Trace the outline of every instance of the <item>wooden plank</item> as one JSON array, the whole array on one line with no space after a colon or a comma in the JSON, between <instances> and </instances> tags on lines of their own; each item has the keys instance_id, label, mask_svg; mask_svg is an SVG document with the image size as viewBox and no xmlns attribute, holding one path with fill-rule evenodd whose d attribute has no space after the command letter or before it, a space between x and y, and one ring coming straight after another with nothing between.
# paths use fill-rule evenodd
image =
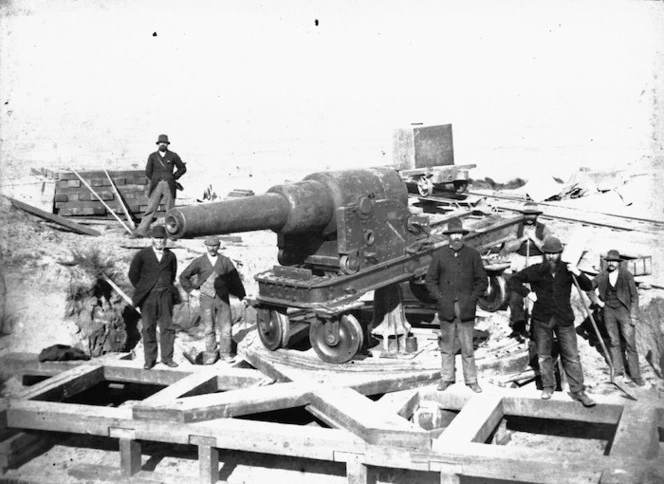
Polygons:
<instances>
[{"instance_id":1,"label":"wooden plank","mask_svg":"<svg viewBox=\"0 0 664 484\"><path fill-rule=\"evenodd\" d=\"M592 395L593 399L597 402L596 406L589 408L584 407L560 392L555 392L551 400L541 400L539 392L519 392L517 396L511 389L491 388L491 394L503 396L503 411L506 416L513 416L595 423L617 424L620 418L625 400L619 397L599 395ZM474 394L470 393L465 390L457 391L449 389L444 392L437 392L433 390L423 390L420 394L420 398L424 401L435 401L442 409L453 410L461 410Z\"/></svg>"},{"instance_id":2,"label":"wooden plank","mask_svg":"<svg viewBox=\"0 0 664 484\"><path fill-rule=\"evenodd\" d=\"M90 388L104 380L104 374L103 367L99 365L84 364L52 377L29 388L20 393L17 398L28 400L64 400Z\"/></svg>"},{"instance_id":3,"label":"wooden plank","mask_svg":"<svg viewBox=\"0 0 664 484\"><path fill-rule=\"evenodd\" d=\"M86 227L60 216L46 212L42 210L22 202L9 197L7 197L15 207L33 215L62 226L80 234L94 236L100 236L101 233L93 229Z\"/></svg>"},{"instance_id":4,"label":"wooden plank","mask_svg":"<svg viewBox=\"0 0 664 484\"><path fill-rule=\"evenodd\" d=\"M177 382L168 386L162 390L143 400L140 406L163 405L182 397L197 395L205 393L213 393L218 390L217 383L217 375L211 371L203 372L191 374L183 378Z\"/></svg>"},{"instance_id":5,"label":"wooden plank","mask_svg":"<svg viewBox=\"0 0 664 484\"><path fill-rule=\"evenodd\" d=\"M423 448L430 448L431 440L428 433L416 427L409 421L393 413L384 411L370 399L350 389L344 388L326 388L320 387L313 390L311 403L307 406L307 410L330 425L347 430L360 437L367 442L374 444L396 445L404 447Z\"/></svg>"},{"instance_id":6,"label":"wooden plank","mask_svg":"<svg viewBox=\"0 0 664 484\"><path fill-rule=\"evenodd\" d=\"M219 479L219 450L213 447L203 445L199 445L198 448L199 470L199 482L203 484L207 483L210 484L215 484Z\"/></svg>"},{"instance_id":7,"label":"wooden plank","mask_svg":"<svg viewBox=\"0 0 664 484\"><path fill-rule=\"evenodd\" d=\"M637 456L649 459L655 458L658 454L659 450L659 443L658 420L657 409L638 405L626 405L622 413L609 454L612 456Z\"/></svg>"},{"instance_id":8,"label":"wooden plank","mask_svg":"<svg viewBox=\"0 0 664 484\"><path fill-rule=\"evenodd\" d=\"M376 403L381 409L387 412L396 414L406 419L410 419L420 402L419 393L419 389L415 388L416 389L411 389L388 393L382 396Z\"/></svg>"},{"instance_id":9,"label":"wooden plank","mask_svg":"<svg viewBox=\"0 0 664 484\"><path fill-rule=\"evenodd\" d=\"M280 383L272 385L234 390L227 392L194 396L176 400L172 405L148 406L137 405L133 407L133 415L135 419L181 422L192 422L245 415L301 406L308 404L311 398L310 389L300 384L290 383Z\"/></svg>"},{"instance_id":10,"label":"wooden plank","mask_svg":"<svg viewBox=\"0 0 664 484\"><path fill-rule=\"evenodd\" d=\"M120 462L121 472L122 476L128 478L133 476L142 470L142 461L141 445L138 441L130 439L121 439L119 439Z\"/></svg>"},{"instance_id":11,"label":"wooden plank","mask_svg":"<svg viewBox=\"0 0 664 484\"><path fill-rule=\"evenodd\" d=\"M105 482L110 482L114 483L123 482L129 482L135 484L154 484L193 483L197 482L197 476L191 475L179 476L175 477L172 472L139 471L128 480L122 473L121 469L116 466L82 463L78 463L67 468L67 475L77 480L72 482L99 482L101 476L103 476Z\"/></svg>"},{"instance_id":12,"label":"wooden plank","mask_svg":"<svg viewBox=\"0 0 664 484\"><path fill-rule=\"evenodd\" d=\"M476 395L468 402L441 435L433 444L434 449L442 442L446 441L463 442L485 442L500 422L504 415L502 401L502 397L490 395Z\"/></svg>"}]
</instances>

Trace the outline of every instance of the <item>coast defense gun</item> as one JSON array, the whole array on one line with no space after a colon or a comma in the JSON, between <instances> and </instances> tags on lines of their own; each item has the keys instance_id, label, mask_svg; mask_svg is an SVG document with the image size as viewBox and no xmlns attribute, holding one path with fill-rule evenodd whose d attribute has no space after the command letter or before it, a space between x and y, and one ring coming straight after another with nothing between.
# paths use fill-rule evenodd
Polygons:
<instances>
[{"instance_id":1,"label":"coast defense gun","mask_svg":"<svg viewBox=\"0 0 664 484\"><path fill-rule=\"evenodd\" d=\"M443 239L430 236L428 217L411 213L408 207L407 187L393 168L379 167L314 173L297 182L290 182L272 187L264 194L199 205L173 208L165 216L166 229L172 238L227 234L270 229L277 233L278 265L254 276L260 290L253 304L257 311L257 327L260 338L266 348L273 350L287 346L292 330L287 310L294 307L315 314L309 328L309 340L321 360L332 363L346 363L358 353L367 337L367 330L352 313L363 306L360 296L374 290L377 298L386 287L396 288L400 282L421 280L425 274L436 250L448 243ZM519 217L508 224L503 223L469 236L473 246L487 245L518 222Z\"/></svg>"}]
</instances>

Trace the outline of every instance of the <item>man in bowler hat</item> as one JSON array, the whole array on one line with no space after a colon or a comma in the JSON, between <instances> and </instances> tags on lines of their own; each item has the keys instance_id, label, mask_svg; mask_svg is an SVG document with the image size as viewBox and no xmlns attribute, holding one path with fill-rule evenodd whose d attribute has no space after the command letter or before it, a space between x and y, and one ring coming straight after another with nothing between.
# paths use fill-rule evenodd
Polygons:
<instances>
[{"instance_id":1,"label":"man in bowler hat","mask_svg":"<svg viewBox=\"0 0 664 484\"><path fill-rule=\"evenodd\" d=\"M646 385L640 373L636 342L635 327L638 320L638 291L632 274L625 267L621 266L622 259L618 250L609 250L605 257L606 267L593 279L593 288L597 289L599 299L594 292L588 293L594 301L602 310L603 319L610 339L610 349L612 362L618 376L624 375L624 363L621 348L621 335L625 341L628 373L630 377L638 386Z\"/></svg>"},{"instance_id":2,"label":"man in bowler hat","mask_svg":"<svg viewBox=\"0 0 664 484\"><path fill-rule=\"evenodd\" d=\"M218 354L221 359L226 361L232 359L232 319L229 295L232 295L243 301L244 306L248 305L244 299L246 295L244 287L235 266L229 258L219 253L220 239L216 236L210 236L205 239L206 254L195 259L182 273L179 280L182 287L192 297L199 298L201 314L204 328L206 350L204 354L205 363L214 363ZM217 332L219 336L219 342L217 345Z\"/></svg>"},{"instance_id":3,"label":"man in bowler hat","mask_svg":"<svg viewBox=\"0 0 664 484\"><path fill-rule=\"evenodd\" d=\"M144 368L151 369L157 362L158 351L155 327L159 326L160 336L159 346L162 363L170 367L179 366L173 360L173 350L175 334L172 319L173 307L179 295L177 289L174 285L177 269L177 261L175 256L166 246L167 239L165 227L161 225L153 226L151 232L152 241L151 246L140 250L134 257L130 265L128 277L135 289L132 301L135 307L140 307L142 316L142 333L145 357Z\"/></svg>"},{"instance_id":4,"label":"man in bowler hat","mask_svg":"<svg viewBox=\"0 0 664 484\"><path fill-rule=\"evenodd\" d=\"M177 180L186 173L186 167L177 153L170 151L168 147L170 143L167 135L161 134L158 138L157 145L159 146L157 151L149 155L145 172L149 182L149 197L148 204L139 225L132 236L134 238L148 236L149 229L155 218L160 204L163 202L167 211L173 208L175 204Z\"/></svg>"},{"instance_id":5,"label":"man in bowler hat","mask_svg":"<svg viewBox=\"0 0 664 484\"><path fill-rule=\"evenodd\" d=\"M554 332L558 340L563 366L569 382L570 395L587 407L594 406L595 402L585 393L584 376L577 345L577 337L574 325L575 317L570 303L571 289L576 278L581 289L588 292L592 287L592 281L574 265L562 262L563 245L557 237L548 237L541 248L546 260L540 264L528 267L517 273L508 282L508 287L534 302L532 318L534 340L537 348L538 361L543 389L541 398L547 400L552 397L555 386L554 365L552 355ZM530 290L523 284L530 283Z\"/></svg>"},{"instance_id":6,"label":"man in bowler hat","mask_svg":"<svg viewBox=\"0 0 664 484\"><path fill-rule=\"evenodd\" d=\"M480 255L477 250L464 244L463 237L469 232L463 228L461 219L455 218L450 221L444 234L448 235L449 245L442 248L436 253L426 275L426 286L430 294L437 302L441 334L440 346L442 359L441 378L438 388L439 391L444 391L455 382L455 339L457 336L461 346L463 371L465 383L475 392L480 393L482 390L478 383L474 357L473 336L477 301L485 292L488 286L487 277Z\"/></svg>"}]
</instances>

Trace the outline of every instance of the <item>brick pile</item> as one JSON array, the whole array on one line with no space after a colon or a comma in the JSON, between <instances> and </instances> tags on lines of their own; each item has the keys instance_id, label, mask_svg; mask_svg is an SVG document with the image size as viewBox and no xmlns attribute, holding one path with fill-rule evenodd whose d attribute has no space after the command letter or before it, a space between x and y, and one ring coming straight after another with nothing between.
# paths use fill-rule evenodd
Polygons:
<instances>
[{"instance_id":1,"label":"brick pile","mask_svg":"<svg viewBox=\"0 0 664 484\"><path fill-rule=\"evenodd\" d=\"M56 179L54 213L67 217L85 216L104 217L112 217L112 215L73 172L58 172L53 174ZM128 210L132 215L140 217L147 207L149 183L144 170L134 170L130 171L108 171ZM104 171L88 171L79 173L81 176L116 214L123 217L123 211L119 200L109 180ZM164 208L163 203L158 209L163 212Z\"/></svg>"}]
</instances>

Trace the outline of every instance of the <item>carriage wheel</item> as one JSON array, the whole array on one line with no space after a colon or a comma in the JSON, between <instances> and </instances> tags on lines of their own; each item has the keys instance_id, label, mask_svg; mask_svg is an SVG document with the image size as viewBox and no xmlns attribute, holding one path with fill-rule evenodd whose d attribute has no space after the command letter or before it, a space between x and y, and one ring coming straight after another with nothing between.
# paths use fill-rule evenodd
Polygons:
<instances>
[{"instance_id":1,"label":"carriage wheel","mask_svg":"<svg viewBox=\"0 0 664 484\"><path fill-rule=\"evenodd\" d=\"M505 279L500 275L491 275L488 277L489 286L486 294L481 297L478 301L478 306L482 309L489 312L494 312L500 309L507 302L508 294Z\"/></svg>"},{"instance_id":2,"label":"carriage wheel","mask_svg":"<svg viewBox=\"0 0 664 484\"><path fill-rule=\"evenodd\" d=\"M288 317L285 313L285 309L281 310L260 308L257 313L257 327L260 339L266 348L273 351L281 347L285 347L288 343L290 326L290 322Z\"/></svg>"},{"instance_id":3,"label":"carriage wheel","mask_svg":"<svg viewBox=\"0 0 664 484\"><path fill-rule=\"evenodd\" d=\"M322 360L329 363L344 363L352 359L358 352L362 346L364 338L362 327L356 318L352 314L347 314L331 320L325 320L317 319L311 324L309 334L311 344L315 351Z\"/></svg>"},{"instance_id":4,"label":"carriage wheel","mask_svg":"<svg viewBox=\"0 0 664 484\"><path fill-rule=\"evenodd\" d=\"M432 178L423 176L417 180L417 188L420 195L424 197L427 197L433 194L434 186Z\"/></svg>"}]
</instances>

